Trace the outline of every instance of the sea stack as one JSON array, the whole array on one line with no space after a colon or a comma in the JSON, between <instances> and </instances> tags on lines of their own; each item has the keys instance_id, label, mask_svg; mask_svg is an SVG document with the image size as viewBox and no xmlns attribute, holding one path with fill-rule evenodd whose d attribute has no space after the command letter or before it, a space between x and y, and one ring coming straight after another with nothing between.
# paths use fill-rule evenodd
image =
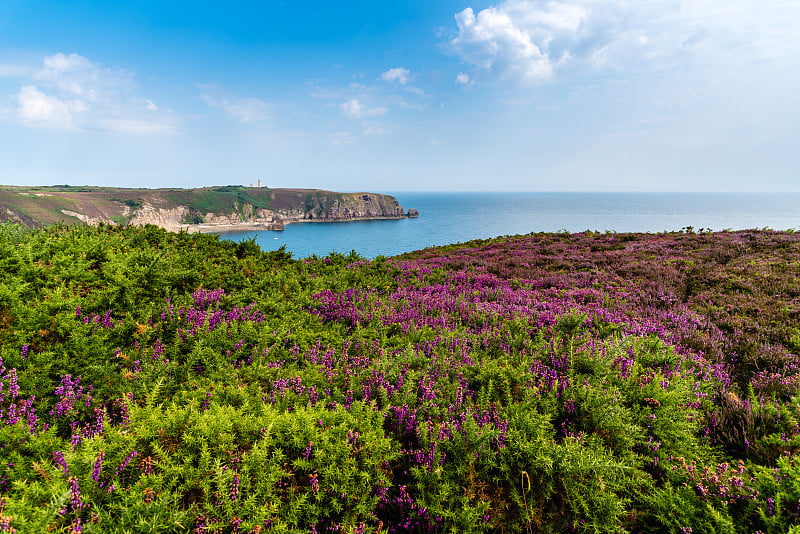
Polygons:
<instances>
[{"instance_id":1,"label":"sea stack","mask_svg":"<svg viewBox=\"0 0 800 534\"><path fill-rule=\"evenodd\" d=\"M409 208L407 215L408 218L415 218L419 217L419 211L413 208Z\"/></svg>"}]
</instances>

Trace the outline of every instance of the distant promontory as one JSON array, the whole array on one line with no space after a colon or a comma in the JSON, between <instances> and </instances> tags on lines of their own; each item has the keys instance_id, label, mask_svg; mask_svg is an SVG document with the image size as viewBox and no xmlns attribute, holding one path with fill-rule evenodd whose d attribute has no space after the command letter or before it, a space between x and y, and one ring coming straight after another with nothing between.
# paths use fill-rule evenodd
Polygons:
<instances>
[{"instance_id":1,"label":"distant promontory","mask_svg":"<svg viewBox=\"0 0 800 534\"><path fill-rule=\"evenodd\" d=\"M120 225L139 225L152 224L171 231L216 232L247 230L283 230L286 224L297 222L339 222L388 219L399 219L419 216L416 208L405 211L394 196L372 193L344 193L313 189L297 189L232 186L209 187L189 189L140 189L80 186L52 186L34 187L0 186L0 221L8 221L33 227L41 227L60 222L68 224L77 223Z\"/></svg>"}]
</instances>

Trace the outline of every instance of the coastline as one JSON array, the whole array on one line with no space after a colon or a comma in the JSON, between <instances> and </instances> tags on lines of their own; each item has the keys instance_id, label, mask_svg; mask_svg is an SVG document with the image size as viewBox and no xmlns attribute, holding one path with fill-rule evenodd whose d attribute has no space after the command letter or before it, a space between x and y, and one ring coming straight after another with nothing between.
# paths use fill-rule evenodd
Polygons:
<instances>
[{"instance_id":1,"label":"coastline","mask_svg":"<svg viewBox=\"0 0 800 534\"><path fill-rule=\"evenodd\" d=\"M0 185L0 220L36 227L62 222L68 224L81 222L93 225L104 224L115 226L152 224L174 232L206 233L275 230L283 230L286 224L297 222L350 222L360 220L388 220L419 216L416 209L404 210L394 196L376 193L342 193L318 189L256 188L240 186L223 186L186 189L135 189L61 186L26 188Z\"/></svg>"},{"instance_id":2,"label":"coastline","mask_svg":"<svg viewBox=\"0 0 800 534\"><path fill-rule=\"evenodd\" d=\"M180 230L184 230L190 233L233 233L247 231L274 231L278 232L283 231L283 228L275 228L273 223L261 222L243 222L233 224L223 223L217 224L211 223L189 224L180 226ZM323 219L312 219L284 220L282 225L309 223L339 223L362 222L382 220L399 220L411 218L417 218L406 215L401 216L382 216L366 217Z\"/></svg>"}]
</instances>

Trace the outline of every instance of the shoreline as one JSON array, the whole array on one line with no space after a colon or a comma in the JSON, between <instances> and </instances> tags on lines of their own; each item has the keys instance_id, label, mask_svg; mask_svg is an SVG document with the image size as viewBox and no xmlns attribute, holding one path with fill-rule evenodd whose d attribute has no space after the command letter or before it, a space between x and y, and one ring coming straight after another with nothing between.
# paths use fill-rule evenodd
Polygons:
<instances>
[{"instance_id":1,"label":"shoreline","mask_svg":"<svg viewBox=\"0 0 800 534\"><path fill-rule=\"evenodd\" d=\"M260 222L242 222L234 224L222 224L206 223L186 225L181 225L180 229L192 233L232 233L248 231L268 231L281 232L284 228L274 228L274 223ZM382 216L350 218L322 219L312 219L284 220L282 225L309 223L340 223L363 222L382 220L400 220L414 218L407 215L401 216Z\"/></svg>"}]
</instances>

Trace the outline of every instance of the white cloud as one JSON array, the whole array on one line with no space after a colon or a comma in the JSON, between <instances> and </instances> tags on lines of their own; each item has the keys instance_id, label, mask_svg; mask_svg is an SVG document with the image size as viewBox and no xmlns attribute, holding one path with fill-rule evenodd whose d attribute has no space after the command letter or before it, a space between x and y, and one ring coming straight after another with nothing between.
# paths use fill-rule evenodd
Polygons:
<instances>
[{"instance_id":1,"label":"white cloud","mask_svg":"<svg viewBox=\"0 0 800 534\"><path fill-rule=\"evenodd\" d=\"M152 100L144 98L138 98L133 101L146 109L152 111L158 111L158 107Z\"/></svg>"},{"instance_id":2,"label":"white cloud","mask_svg":"<svg viewBox=\"0 0 800 534\"><path fill-rule=\"evenodd\" d=\"M456 77L455 82L459 84L466 85L470 83L470 78L468 74L464 73L459 73Z\"/></svg>"},{"instance_id":3,"label":"white cloud","mask_svg":"<svg viewBox=\"0 0 800 534\"><path fill-rule=\"evenodd\" d=\"M18 113L23 122L30 125L47 126L62 128L72 128L72 115L69 104L55 97L45 94L32 85L27 85L22 87L18 95ZM86 111L79 107L78 111Z\"/></svg>"},{"instance_id":4,"label":"white cloud","mask_svg":"<svg viewBox=\"0 0 800 534\"><path fill-rule=\"evenodd\" d=\"M392 68L385 72L381 74L381 79L387 82L396 82L402 85L406 85L408 82L410 74L410 70L399 67L395 67L397 68Z\"/></svg>"},{"instance_id":5,"label":"white cloud","mask_svg":"<svg viewBox=\"0 0 800 534\"><path fill-rule=\"evenodd\" d=\"M316 82L309 82L312 98L323 100L327 100L326 108L338 110L342 118L367 120L386 115L391 110L426 110L428 106L423 99L427 99L426 92L422 89L410 84L414 78L410 70L400 67L395 67L380 74L377 81L369 83L350 82L347 86L335 87L319 87ZM378 130L369 128L365 123L365 135L374 135ZM388 128L386 132L393 132L393 128Z\"/></svg>"},{"instance_id":6,"label":"white cloud","mask_svg":"<svg viewBox=\"0 0 800 534\"><path fill-rule=\"evenodd\" d=\"M237 121L245 123L251 123L267 121L271 118L271 111L270 106L266 101L255 98L241 98L228 95L222 95L220 90L216 86L199 84L197 86L205 91L200 98L207 104L214 107L220 108Z\"/></svg>"},{"instance_id":7,"label":"white cloud","mask_svg":"<svg viewBox=\"0 0 800 534\"><path fill-rule=\"evenodd\" d=\"M69 54L57 53L44 58L40 67L20 76L28 79L17 95L16 117L23 125L53 128L122 133L174 133L176 120L167 112L161 112L158 107L151 99L134 96L135 85L133 76L124 70L105 68L76 53Z\"/></svg>"},{"instance_id":8,"label":"white cloud","mask_svg":"<svg viewBox=\"0 0 800 534\"><path fill-rule=\"evenodd\" d=\"M375 117L383 115L388 111L385 107L376 107L370 108L362 105L360 101L354 98L346 101L340 104L340 110L347 116L354 119L358 119L370 117Z\"/></svg>"},{"instance_id":9,"label":"white cloud","mask_svg":"<svg viewBox=\"0 0 800 534\"><path fill-rule=\"evenodd\" d=\"M120 74L109 70L103 69L86 58L75 53L68 56L60 52L52 56L45 57L43 61L43 68L36 73L35 79L41 83L90 101L96 100L98 87L113 80L112 85L117 85L115 78Z\"/></svg>"},{"instance_id":10,"label":"white cloud","mask_svg":"<svg viewBox=\"0 0 800 534\"><path fill-rule=\"evenodd\" d=\"M42 77L49 76L57 78L65 72L74 71L93 71L97 68L88 59L74 52L68 56L59 52L52 56L44 57L44 67L41 72Z\"/></svg>"},{"instance_id":11,"label":"white cloud","mask_svg":"<svg viewBox=\"0 0 800 534\"><path fill-rule=\"evenodd\" d=\"M556 63L564 56L565 50L556 42L563 36L573 34L581 27L587 14L585 9L576 5L552 2L540 6L532 2L516 0L510 0L498 6L485 9L476 14L471 8L467 8L455 15L459 33L449 42L451 48L465 61L480 69L495 73L503 77L510 77L527 82L541 82L552 78Z\"/></svg>"},{"instance_id":12,"label":"white cloud","mask_svg":"<svg viewBox=\"0 0 800 534\"><path fill-rule=\"evenodd\" d=\"M481 74L516 83L544 83L571 69L600 69L617 72L647 69L669 71L693 61L698 63L725 62L731 65L740 65L748 61L774 62L780 58L797 60L800 47L800 33L795 30L800 23L800 4L795 0L761 3L744 0L654 0L646 2L614 2L606 0L505 0L476 13L469 7L455 15L457 30L446 43L448 49Z\"/></svg>"}]
</instances>

